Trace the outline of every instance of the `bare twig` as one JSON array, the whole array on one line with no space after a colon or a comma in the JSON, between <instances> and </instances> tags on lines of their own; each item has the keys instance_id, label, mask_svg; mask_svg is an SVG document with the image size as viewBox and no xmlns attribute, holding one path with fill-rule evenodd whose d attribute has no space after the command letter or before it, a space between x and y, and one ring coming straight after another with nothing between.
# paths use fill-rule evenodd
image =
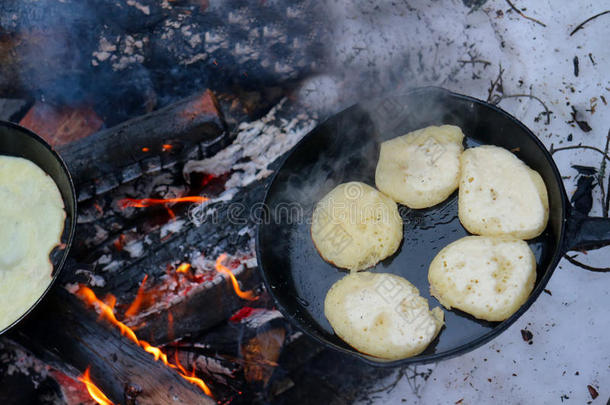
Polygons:
<instances>
[{"instance_id":1,"label":"bare twig","mask_svg":"<svg viewBox=\"0 0 610 405\"><path fill-rule=\"evenodd\" d=\"M607 192L604 208L603 216L607 218L609 214L610 204L610 176L609 174L608 179L607 188L606 188L608 192Z\"/></svg>"},{"instance_id":2,"label":"bare twig","mask_svg":"<svg viewBox=\"0 0 610 405\"><path fill-rule=\"evenodd\" d=\"M500 63L499 67L499 71L498 75L495 80L491 82L490 88L488 90L488 95L487 102L494 104L498 104L501 100L501 95L494 96L493 92L497 91L502 94L503 92L503 77L502 77L504 70Z\"/></svg>"},{"instance_id":3,"label":"bare twig","mask_svg":"<svg viewBox=\"0 0 610 405\"><path fill-rule=\"evenodd\" d=\"M518 14L524 18L534 22L544 27L547 25L538 20L534 18L530 17L526 15L513 4L510 0L506 0L506 1L512 9L518 13Z\"/></svg>"},{"instance_id":4,"label":"bare twig","mask_svg":"<svg viewBox=\"0 0 610 405\"><path fill-rule=\"evenodd\" d=\"M499 71L498 75L495 80L490 82L490 86L488 92L487 102L496 105L500 103L503 99L508 98L516 98L525 97L533 99L539 102L543 106L545 111L540 114L546 115L546 125L550 124L550 120L551 112L545 103L539 98L531 94L519 94L505 95L503 85L503 76L504 70L500 64L499 67Z\"/></svg>"},{"instance_id":5,"label":"bare twig","mask_svg":"<svg viewBox=\"0 0 610 405\"><path fill-rule=\"evenodd\" d=\"M603 211L603 216L607 218L608 216L608 205L610 201L608 197L604 188L604 180L606 173L607 163L606 165L606 160L603 156L600 164L600 168L598 172L598 178L597 180L601 190L602 195L601 200ZM607 135L604 151L604 155L608 155L610 144L610 128ZM610 188L607 188L608 194L610 196ZM610 183L610 175L609 177L609 185Z\"/></svg>"},{"instance_id":6,"label":"bare twig","mask_svg":"<svg viewBox=\"0 0 610 405\"><path fill-rule=\"evenodd\" d=\"M578 255L570 256L566 253L563 257L571 263L577 266L590 271L599 272L608 272L610 271L610 267L602 268L601 268L590 266L574 259Z\"/></svg>"},{"instance_id":7,"label":"bare twig","mask_svg":"<svg viewBox=\"0 0 610 405\"><path fill-rule=\"evenodd\" d=\"M550 152L552 156L556 152L567 150L576 149L586 149L593 150L603 155L605 159L610 160L610 156L598 148L586 145L579 145L567 146L558 148L554 148L553 144L551 146Z\"/></svg>"},{"instance_id":8,"label":"bare twig","mask_svg":"<svg viewBox=\"0 0 610 405\"><path fill-rule=\"evenodd\" d=\"M462 66L468 64L472 64L473 66L477 63L479 63L483 64L484 69L485 68L490 65L491 65L491 62L485 60L479 59L473 59L469 60L458 60L458 63L462 64Z\"/></svg>"},{"instance_id":9,"label":"bare twig","mask_svg":"<svg viewBox=\"0 0 610 405\"><path fill-rule=\"evenodd\" d=\"M427 371L422 372L418 372L417 365L413 366L407 366L406 371L405 369L405 374L407 381L413 392L417 398L421 399L420 391L423 384L421 380L424 382L428 380L433 371L431 368L427 368ZM411 375L408 374L408 371L412 371ZM418 376L421 379L418 383Z\"/></svg>"},{"instance_id":10,"label":"bare twig","mask_svg":"<svg viewBox=\"0 0 610 405\"><path fill-rule=\"evenodd\" d=\"M584 26L584 25L593 20L603 15L610 13L610 10L606 10L591 17L579 24L570 34L570 36L574 35L577 31L581 30Z\"/></svg>"},{"instance_id":11,"label":"bare twig","mask_svg":"<svg viewBox=\"0 0 610 405\"><path fill-rule=\"evenodd\" d=\"M406 368L402 367L404 368L399 369L395 379L394 380L394 381L390 383L386 386L373 390L367 392L368 395L378 393L385 391L387 393L389 393L394 390L394 389L400 381L406 374L405 372Z\"/></svg>"},{"instance_id":12,"label":"bare twig","mask_svg":"<svg viewBox=\"0 0 610 405\"><path fill-rule=\"evenodd\" d=\"M505 98L513 98L526 97L534 99L538 101L544 107L546 118L547 116L546 124L550 124L550 116L551 112L543 101L539 98L531 94L515 94L511 95L502 95L502 99Z\"/></svg>"}]
</instances>

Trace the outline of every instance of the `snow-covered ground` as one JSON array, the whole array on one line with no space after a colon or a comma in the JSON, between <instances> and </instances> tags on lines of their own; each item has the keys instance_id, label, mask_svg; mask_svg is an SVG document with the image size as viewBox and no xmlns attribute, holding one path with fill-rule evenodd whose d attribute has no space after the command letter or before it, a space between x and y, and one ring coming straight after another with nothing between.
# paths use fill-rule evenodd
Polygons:
<instances>
[{"instance_id":1,"label":"snow-covered ground","mask_svg":"<svg viewBox=\"0 0 610 405\"><path fill-rule=\"evenodd\" d=\"M459 0L386 0L369 2L353 0L330 3L335 35L329 49L331 72L312 79L301 88L302 101L326 108L329 113L354 102L364 95L428 84L436 85L487 100L490 87L502 68L502 89L494 88L492 94L503 94L499 106L516 116L534 131L548 148L582 144L603 149L610 129L610 46L610 15L600 16L570 36L579 23L596 14L610 8L610 1L538 1L512 0L525 14L541 23L529 20L515 12L506 0L490 0L477 10L470 10ZM528 312L505 332L488 344L470 353L436 364L401 370L406 375L393 388L374 394L375 403L484 404L488 403L509 404L606 403L610 395L610 318L607 313L610 303L609 291L610 274L590 272L574 266L563 259L547 287L549 293L542 294ZM554 154L569 195L575 190L577 172L570 167L575 164L600 167L601 154L590 150L568 150ZM591 265L610 266L610 246L580 257ZM592 129L586 133L573 122L573 106L578 112L577 119L586 121ZM601 195L597 186L592 215L602 214ZM521 329L533 332L533 343L529 344L522 339ZM391 384L398 377L399 370L376 388ZM593 401L588 385L600 393ZM574 69L578 57L578 76ZM547 120L545 105L551 112ZM537 98L518 96L526 94Z\"/></svg>"}]
</instances>

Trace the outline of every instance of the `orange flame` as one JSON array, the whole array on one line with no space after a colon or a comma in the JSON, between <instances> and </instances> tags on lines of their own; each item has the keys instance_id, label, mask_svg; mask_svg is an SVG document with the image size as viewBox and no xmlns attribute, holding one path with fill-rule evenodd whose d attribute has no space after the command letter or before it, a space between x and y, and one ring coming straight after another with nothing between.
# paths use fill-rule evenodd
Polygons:
<instances>
[{"instance_id":1,"label":"orange flame","mask_svg":"<svg viewBox=\"0 0 610 405\"><path fill-rule=\"evenodd\" d=\"M231 270L227 267L222 264L226 258L228 254L224 253L217 258L216 262L215 267L218 272L223 273L229 276L236 294L241 298L246 300L253 301L257 300L259 297L254 294L253 291L242 291L240 287L236 278Z\"/></svg>"},{"instance_id":2,"label":"orange flame","mask_svg":"<svg viewBox=\"0 0 610 405\"><path fill-rule=\"evenodd\" d=\"M171 150L173 147L173 145L169 144L163 144L162 146L162 150L165 151Z\"/></svg>"},{"instance_id":3,"label":"orange flame","mask_svg":"<svg viewBox=\"0 0 610 405\"><path fill-rule=\"evenodd\" d=\"M141 150L144 152L148 152L151 150L147 147L143 147Z\"/></svg>"},{"instance_id":4,"label":"orange flame","mask_svg":"<svg viewBox=\"0 0 610 405\"><path fill-rule=\"evenodd\" d=\"M136 315L140 310L144 297L145 291L144 287L146 282L148 278L148 274L146 274L143 279L140 285L136 296L133 302L125 312L125 317L130 317Z\"/></svg>"},{"instance_id":5,"label":"orange flame","mask_svg":"<svg viewBox=\"0 0 610 405\"><path fill-rule=\"evenodd\" d=\"M80 285L76 294L89 305L97 307L100 313L100 317L104 318L117 327L118 327L122 335L126 336L135 343L154 356L155 361L160 360L169 367L175 369L182 378L198 386L208 396L213 397L212 393L208 386L200 379L185 372L183 368L173 364L169 363L167 356L157 347L152 346L147 342L138 339L134 331L123 323L117 320L112 307L97 298L94 292L84 285Z\"/></svg>"},{"instance_id":6,"label":"orange flame","mask_svg":"<svg viewBox=\"0 0 610 405\"><path fill-rule=\"evenodd\" d=\"M189 374L179 361L178 353L176 350L175 355L175 362L176 366L180 371L183 377L192 383L200 387L204 392L207 388L203 382L203 381L195 377L195 370L192 371L189 376Z\"/></svg>"},{"instance_id":7,"label":"orange flame","mask_svg":"<svg viewBox=\"0 0 610 405\"><path fill-rule=\"evenodd\" d=\"M141 208L148 207L156 205L163 205L167 204L188 202L201 204L209 200L209 198L201 196L188 196L184 197L165 199L156 199L148 198L142 199L124 198L119 201L119 206L122 210L128 207L134 207Z\"/></svg>"},{"instance_id":8,"label":"orange flame","mask_svg":"<svg viewBox=\"0 0 610 405\"><path fill-rule=\"evenodd\" d=\"M77 294L80 298L88 304L97 307L100 313L100 317L105 319L114 325L118 327L122 335L126 336L135 343L139 344L137 337L133 331L128 326L117 320L114 314L113 308L97 298L94 292L86 286L80 285Z\"/></svg>"},{"instance_id":9,"label":"orange flame","mask_svg":"<svg viewBox=\"0 0 610 405\"><path fill-rule=\"evenodd\" d=\"M78 378L78 381L83 382L86 386L90 396L100 405L114 405L98 387L93 384L90 378L90 365L85 371L82 376Z\"/></svg>"},{"instance_id":10,"label":"orange flame","mask_svg":"<svg viewBox=\"0 0 610 405\"><path fill-rule=\"evenodd\" d=\"M188 273L191 268L191 265L188 263L182 263L176 270L177 273Z\"/></svg>"}]
</instances>

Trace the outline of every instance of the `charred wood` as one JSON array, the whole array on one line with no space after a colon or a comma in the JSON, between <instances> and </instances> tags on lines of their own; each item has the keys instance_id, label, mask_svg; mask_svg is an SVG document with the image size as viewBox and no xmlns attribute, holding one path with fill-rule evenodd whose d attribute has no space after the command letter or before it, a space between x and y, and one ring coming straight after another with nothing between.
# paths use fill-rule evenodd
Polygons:
<instances>
[{"instance_id":1,"label":"charred wood","mask_svg":"<svg viewBox=\"0 0 610 405\"><path fill-rule=\"evenodd\" d=\"M269 379L278 365L277 360L287 341L286 337L292 329L276 309L244 307L229 320L200 336L180 340L173 345L182 364L195 364L196 369L212 381L219 400L235 397L240 392L239 397L245 400L265 392Z\"/></svg>"},{"instance_id":2,"label":"charred wood","mask_svg":"<svg viewBox=\"0 0 610 405\"><path fill-rule=\"evenodd\" d=\"M192 89L205 88L228 90L233 86L256 88L279 85L293 81L317 69L322 55L323 34L327 29L314 2L309 0L255 3L233 0L210 4L206 1L110 0L91 0L77 1L43 0L32 2L9 0L0 3L0 95L25 94L61 104L93 100L103 120L113 126L115 122L107 116L121 115L127 117L146 112L152 104L166 105L176 98L192 95Z\"/></svg>"},{"instance_id":3,"label":"charred wood","mask_svg":"<svg viewBox=\"0 0 610 405\"><path fill-rule=\"evenodd\" d=\"M222 180L214 193L207 188L202 192L212 199L201 206L175 207L177 218L161 224L150 222L163 213L163 209L150 208L121 210L117 207L117 201L124 197L154 197L148 193L160 182L158 175L165 174L170 189L173 181L181 182L181 167L177 165L154 175L149 175L80 206L77 241L73 247L72 257L82 265L63 273L62 283L87 283L99 294L111 293L117 296L119 303L128 304L134 300L144 276L148 275L147 285L171 286L180 284L185 279L175 280L175 269L182 263L191 263L200 282L187 284L187 290L170 289L155 307L128 321L135 326L142 325L144 336L156 342L165 342L171 338L159 324L167 325L169 313L175 311L172 316L180 321L174 336L180 336L201 331L223 320L242 303L222 276L214 271L214 262L220 254L227 253L237 261L234 272L245 291L259 285L253 256L254 230L258 221L264 219L256 208L263 199L267 179L272 169L273 162L299 140L314 124L312 117L302 114L296 106L284 102L260 120L241 125L233 143L210 158L188 164L192 188L196 171L219 171L211 174ZM215 311L195 311L194 308L215 308ZM184 185L177 185L177 190L183 190Z\"/></svg>"},{"instance_id":4,"label":"charred wood","mask_svg":"<svg viewBox=\"0 0 610 405\"><path fill-rule=\"evenodd\" d=\"M205 395L196 387L180 377L177 373L160 362L154 360L153 356L122 336L117 329L98 319L92 309L86 308L78 299L61 288L53 289L46 300L44 308L32 314L24 324L10 333L10 337L44 361L61 370L67 370L71 375L75 369L82 373L90 365L92 381L115 403L124 403L128 394L133 395L134 387L138 390L137 402L141 404L175 404L175 402L193 404L215 404L213 400Z\"/></svg>"},{"instance_id":5,"label":"charred wood","mask_svg":"<svg viewBox=\"0 0 610 405\"><path fill-rule=\"evenodd\" d=\"M214 96L210 91L206 91L146 115L125 122L59 148L64 159L67 163L79 189L79 201L83 201L94 195L106 192L125 182L138 178L141 174L159 169L163 165L172 164L193 156L201 156L211 144L218 143L225 132L225 126Z\"/></svg>"},{"instance_id":6,"label":"charred wood","mask_svg":"<svg viewBox=\"0 0 610 405\"><path fill-rule=\"evenodd\" d=\"M176 338L181 338L206 331L226 320L238 309L244 305L244 301L235 294L230 283L221 276L217 276L212 282L203 284L190 291L188 295L175 300L166 307L135 318L127 322L135 326L138 334L147 340L155 344L165 344ZM260 288L260 280L256 268L246 268L236 276L245 290L256 289ZM171 322L170 319L176 319L178 322Z\"/></svg>"}]
</instances>

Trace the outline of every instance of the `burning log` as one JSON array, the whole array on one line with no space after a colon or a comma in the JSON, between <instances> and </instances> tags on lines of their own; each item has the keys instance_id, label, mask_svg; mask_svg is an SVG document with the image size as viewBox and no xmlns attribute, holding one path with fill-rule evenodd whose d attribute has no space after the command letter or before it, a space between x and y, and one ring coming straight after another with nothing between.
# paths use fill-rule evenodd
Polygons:
<instances>
[{"instance_id":1,"label":"burning log","mask_svg":"<svg viewBox=\"0 0 610 405\"><path fill-rule=\"evenodd\" d=\"M167 344L177 337L184 337L207 330L227 319L239 308L243 305L243 301L235 294L231 285L219 276L212 283L205 283L190 291L188 296L157 310L142 315L138 315L127 321L135 327L139 335L156 344ZM245 268L239 274L240 284L246 288L255 288L261 283L255 268ZM177 318L178 322L173 322L169 320Z\"/></svg>"},{"instance_id":2,"label":"burning log","mask_svg":"<svg viewBox=\"0 0 610 405\"><path fill-rule=\"evenodd\" d=\"M158 170L189 158L198 157L210 153L210 147L218 145L225 133L225 126L214 96L210 91L205 91L159 110L138 118L133 119L80 140L71 143L59 149L79 187L79 201L83 201L94 195L109 191L120 184L136 179L144 173Z\"/></svg>"},{"instance_id":3,"label":"burning log","mask_svg":"<svg viewBox=\"0 0 610 405\"><path fill-rule=\"evenodd\" d=\"M45 302L44 310L35 312L21 327L11 333L10 337L48 363L72 376L75 369L83 373L90 367L90 380L114 403L164 404L184 403L189 404L216 404L213 400L205 395L194 385L183 378L174 370L155 360L153 356L120 334L119 330L96 318L94 311L88 309L74 296L59 287L51 292Z\"/></svg>"},{"instance_id":4,"label":"burning log","mask_svg":"<svg viewBox=\"0 0 610 405\"><path fill-rule=\"evenodd\" d=\"M251 382L259 382L262 386L266 386L273 373L274 366L277 362L285 339L286 333L283 328L276 328L264 332L250 339L243 345L242 350L245 362L245 369L244 369L246 381Z\"/></svg>"},{"instance_id":5,"label":"burning log","mask_svg":"<svg viewBox=\"0 0 610 405\"><path fill-rule=\"evenodd\" d=\"M143 336L157 343L166 343L169 339L166 326L170 312L179 321L175 325L175 336L199 332L225 319L244 302L225 279L232 276L220 275L214 263L223 252L237 257L231 269L242 285L242 290L250 290L260 284L253 261L254 229L262 214L256 207L263 199L267 177L271 172L269 166L303 136L315 124L312 118L300 112L298 106L284 102L260 120L240 126L234 142L210 158L188 164L186 169L193 184L196 171L218 171L212 175L224 179L218 192L201 205L192 205L189 210L176 211L177 217L163 225L147 226L153 207L129 208L127 228L122 228L126 221L116 203L108 203L104 196L96 197L92 206L83 204L78 227L79 241L73 248L73 257L80 262L92 264L86 272L65 272L63 283L78 283L102 280L93 287L97 293L111 293L117 296L121 304L129 304L135 299L143 276L148 274L147 285L176 285L153 300L157 306L127 322L142 329ZM199 277L198 282L182 276L178 279L176 270L183 262L199 269L192 275ZM120 238L128 229L134 229L128 237ZM196 308L214 308L214 311L197 311ZM147 175L140 183L157 177ZM103 218L97 218L96 203ZM141 216L130 216L136 209ZM90 273L90 279L83 278L83 273ZM121 188L114 193L126 191ZM98 241L97 232L102 235Z\"/></svg>"},{"instance_id":6,"label":"burning log","mask_svg":"<svg viewBox=\"0 0 610 405\"><path fill-rule=\"evenodd\" d=\"M302 113L298 107L284 101L259 120L239 125L233 143L213 156L190 164L186 170L192 186L199 180L211 187L210 177L223 179L217 191L204 196L210 200L195 202L191 210L175 209L177 217L157 227L147 225L153 209L151 195L124 195L125 191L136 184L159 184L159 175L182 179L183 168L172 160L156 173L143 173L138 180L103 191L80 206L77 242L70 255L84 265L73 263L62 272L59 284L73 287L86 280L100 297L109 292L117 296L119 313L130 311L131 316L120 328L129 336L134 333L154 344L202 334L205 330L225 320L248 300L257 299L260 282L256 275L253 257L253 230L259 218L252 209L263 199L267 177L272 173L273 163L305 134L316 123L312 117ZM155 361L152 356L158 349L140 340L130 342L104 320L96 322L92 311L85 309L79 301L60 288L55 288L26 323L12 333L11 338L45 361L76 377L81 376L90 365L90 380L113 402L126 402L141 390L136 397L138 403L165 403L170 396L179 396L182 403L197 403L204 398L184 377L191 376L176 362L174 369ZM236 352L248 357L248 377L265 384L274 366L258 364L278 356L285 334L280 327L269 329L264 341L251 335ZM74 166L69 156L81 156L77 163L85 160L84 143L93 139L108 146L103 137L112 137L116 145L131 145L130 140L142 140L148 126L127 138L122 131L106 130L77 142L78 147L67 145L63 155ZM140 292L158 291L149 307L135 299ZM81 243L88 236L87 229L97 229L103 236L87 245ZM160 146L171 145L170 151L186 137L177 138L168 143L159 135L155 140ZM119 202L127 197L137 198L132 207L121 208ZM115 171L123 168L112 160L104 165ZM78 176L87 176L86 166L74 169ZM83 211L91 208L98 214L92 215ZM236 215L235 206L244 209ZM126 154L117 147L113 151Z\"/></svg>"},{"instance_id":7,"label":"burning log","mask_svg":"<svg viewBox=\"0 0 610 405\"><path fill-rule=\"evenodd\" d=\"M215 381L214 388L217 399L232 398L238 393L244 404L255 395L264 391L271 376L278 365L278 360L291 328L278 311L266 308L245 306L235 313L229 320L200 336L180 340L171 345L175 347L175 356L179 357L182 363L194 364L198 371L207 376L206 380Z\"/></svg>"},{"instance_id":8,"label":"burning log","mask_svg":"<svg viewBox=\"0 0 610 405\"><path fill-rule=\"evenodd\" d=\"M0 388L0 402L4 405L12 405L48 403L61 403L62 397L66 398L65 392L56 381L66 374L49 372L48 366L41 361L30 355L21 348L6 339L1 339L0 344ZM78 402L66 401L68 405L80 403L87 399L86 395Z\"/></svg>"}]
</instances>

